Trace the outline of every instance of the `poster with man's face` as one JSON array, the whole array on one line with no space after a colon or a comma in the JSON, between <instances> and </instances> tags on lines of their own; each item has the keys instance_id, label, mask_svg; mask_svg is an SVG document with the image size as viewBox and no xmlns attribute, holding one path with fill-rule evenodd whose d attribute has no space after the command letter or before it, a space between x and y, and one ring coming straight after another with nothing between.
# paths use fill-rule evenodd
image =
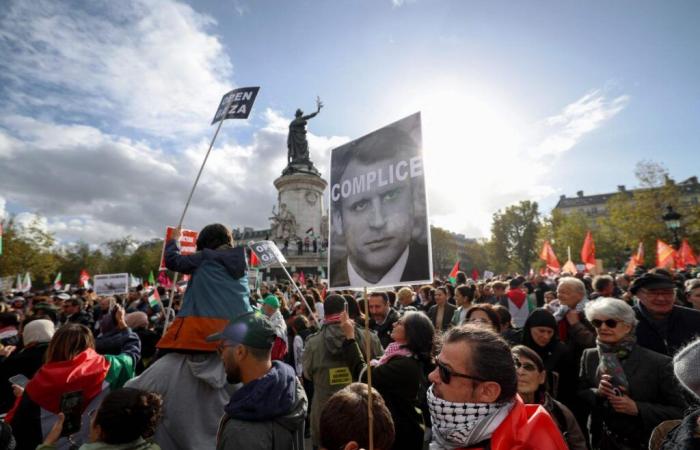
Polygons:
<instances>
[{"instance_id":1,"label":"poster with man's face","mask_svg":"<svg viewBox=\"0 0 700 450\"><path fill-rule=\"evenodd\" d=\"M329 283L330 288L351 288L380 287L431 282L432 262L427 210L420 113L416 113L333 150L331 155L330 212Z\"/></svg>"}]
</instances>

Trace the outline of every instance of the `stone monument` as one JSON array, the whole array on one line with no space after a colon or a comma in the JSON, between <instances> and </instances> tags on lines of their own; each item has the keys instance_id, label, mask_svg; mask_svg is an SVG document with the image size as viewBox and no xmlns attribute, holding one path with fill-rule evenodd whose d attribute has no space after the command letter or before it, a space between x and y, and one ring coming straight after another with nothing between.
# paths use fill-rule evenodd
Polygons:
<instances>
[{"instance_id":1,"label":"stone monument","mask_svg":"<svg viewBox=\"0 0 700 450\"><path fill-rule=\"evenodd\" d=\"M288 245L294 249L294 241L308 237L322 241L327 238L327 218L324 214L323 200L327 182L323 179L310 158L308 143L306 136L306 127L308 120L316 116L324 105L317 97L317 111L306 116L300 108L296 111L294 120L290 123L287 142L288 152L287 164L280 177L273 181L278 193L278 201L272 210L270 238L278 242L290 241Z\"/></svg>"}]
</instances>

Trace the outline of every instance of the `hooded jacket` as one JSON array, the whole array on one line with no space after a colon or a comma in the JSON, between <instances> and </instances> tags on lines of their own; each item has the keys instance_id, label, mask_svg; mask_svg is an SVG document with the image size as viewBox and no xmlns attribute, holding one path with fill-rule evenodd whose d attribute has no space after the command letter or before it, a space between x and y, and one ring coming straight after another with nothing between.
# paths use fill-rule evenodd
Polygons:
<instances>
[{"instance_id":1,"label":"hooded jacket","mask_svg":"<svg viewBox=\"0 0 700 450\"><path fill-rule=\"evenodd\" d=\"M222 412L230 397L233 387L227 383L223 365L217 353L201 354L185 354L174 352L166 354L151 365L139 376L129 381L126 386L160 394L163 399L163 417L158 425L153 439L164 450L211 449L215 447L217 427ZM192 408L196 405L201 405L194 414Z\"/></svg>"},{"instance_id":2,"label":"hooded jacket","mask_svg":"<svg viewBox=\"0 0 700 450\"><path fill-rule=\"evenodd\" d=\"M263 376L243 386L232 395L221 421L217 435L217 450L255 449L276 450L304 450L304 423L308 402L302 386L291 367L279 361L273 361L270 371Z\"/></svg>"},{"instance_id":3,"label":"hooded jacket","mask_svg":"<svg viewBox=\"0 0 700 450\"><path fill-rule=\"evenodd\" d=\"M223 245L216 249L204 249L191 255L180 255L176 240L169 240L166 246L165 259L167 268L180 273L192 275L185 293L182 306L175 320L158 344L158 348L178 350L216 351L217 342L206 342L205 338L223 329L232 318L252 310L248 300L248 284L246 274L247 264L243 247L233 248L227 245Z\"/></svg>"},{"instance_id":4,"label":"hooded jacket","mask_svg":"<svg viewBox=\"0 0 700 450\"><path fill-rule=\"evenodd\" d=\"M315 446L320 447L320 415L323 407L332 395L354 381L351 370L346 361L343 346L345 339L343 332L338 324L324 324L319 332L312 335L307 339L302 358L303 364L304 377L314 383L314 392L310 413L312 440ZM377 339L372 339L370 359L378 357L382 354L382 350ZM365 350L365 330L356 329L356 338L361 351ZM377 335L372 331L372 337Z\"/></svg>"}]
</instances>

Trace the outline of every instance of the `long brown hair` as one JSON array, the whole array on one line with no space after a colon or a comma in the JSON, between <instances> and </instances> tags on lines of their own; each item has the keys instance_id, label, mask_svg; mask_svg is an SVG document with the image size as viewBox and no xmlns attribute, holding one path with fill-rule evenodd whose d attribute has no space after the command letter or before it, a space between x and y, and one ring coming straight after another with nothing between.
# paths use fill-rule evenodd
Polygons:
<instances>
[{"instance_id":1,"label":"long brown hair","mask_svg":"<svg viewBox=\"0 0 700 450\"><path fill-rule=\"evenodd\" d=\"M84 325L73 323L68 323L58 329L50 341L46 354L46 363L52 362L67 361L72 359L83 351L89 348L95 349L95 342L91 331Z\"/></svg>"}]
</instances>

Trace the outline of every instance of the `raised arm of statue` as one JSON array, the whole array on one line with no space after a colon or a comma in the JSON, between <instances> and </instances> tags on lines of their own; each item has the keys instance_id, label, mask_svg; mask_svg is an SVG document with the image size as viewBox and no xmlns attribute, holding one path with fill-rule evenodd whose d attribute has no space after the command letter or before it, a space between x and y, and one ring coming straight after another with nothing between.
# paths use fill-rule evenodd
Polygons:
<instances>
[{"instance_id":1,"label":"raised arm of statue","mask_svg":"<svg viewBox=\"0 0 700 450\"><path fill-rule=\"evenodd\" d=\"M323 107L324 106L320 99L320 97L317 97L316 101L317 107L317 111L308 115L301 117L305 120L311 119L317 115Z\"/></svg>"}]
</instances>

